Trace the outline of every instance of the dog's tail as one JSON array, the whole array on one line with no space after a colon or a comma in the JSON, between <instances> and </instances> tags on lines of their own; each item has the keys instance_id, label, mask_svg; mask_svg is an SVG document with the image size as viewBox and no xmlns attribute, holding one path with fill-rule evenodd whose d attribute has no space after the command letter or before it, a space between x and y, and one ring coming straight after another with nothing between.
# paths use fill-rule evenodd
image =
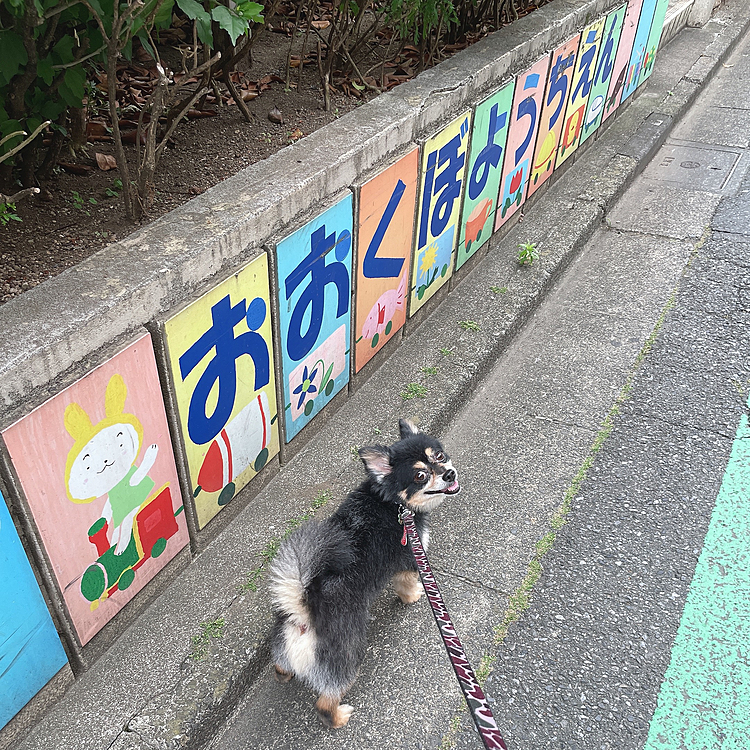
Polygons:
<instances>
[{"instance_id":1,"label":"dog's tail","mask_svg":"<svg viewBox=\"0 0 750 750\"><path fill-rule=\"evenodd\" d=\"M287 617L300 626L312 626L310 610L307 604L306 590L313 579L326 569L331 567L344 568L350 561L347 540L343 531L327 522L318 523L313 521L306 524L297 530L284 541L270 567L269 587L274 608L278 614Z\"/></svg>"}]
</instances>

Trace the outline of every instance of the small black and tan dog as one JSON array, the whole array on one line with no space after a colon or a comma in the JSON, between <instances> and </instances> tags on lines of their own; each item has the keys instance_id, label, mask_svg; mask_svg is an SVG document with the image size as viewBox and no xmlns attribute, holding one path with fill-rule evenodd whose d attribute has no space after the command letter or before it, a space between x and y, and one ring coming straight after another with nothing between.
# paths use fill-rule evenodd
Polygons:
<instances>
[{"instance_id":1,"label":"small black and tan dog","mask_svg":"<svg viewBox=\"0 0 750 750\"><path fill-rule=\"evenodd\" d=\"M272 635L272 651L277 679L285 683L295 675L320 695L316 706L323 722L331 728L344 727L354 708L340 702L354 681L365 653L368 612L375 599L392 577L397 595L405 603L417 602L423 592L411 549L402 544L404 531L399 519L399 505L412 509L425 550L428 542L428 514L448 496L460 492L455 470L439 441L421 432L408 420L399 420L401 440L390 446L363 447L359 452L367 470L367 479L350 494L333 515L321 522L310 522L293 533L282 545L271 567L270 588L277 618Z\"/></svg>"}]
</instances>

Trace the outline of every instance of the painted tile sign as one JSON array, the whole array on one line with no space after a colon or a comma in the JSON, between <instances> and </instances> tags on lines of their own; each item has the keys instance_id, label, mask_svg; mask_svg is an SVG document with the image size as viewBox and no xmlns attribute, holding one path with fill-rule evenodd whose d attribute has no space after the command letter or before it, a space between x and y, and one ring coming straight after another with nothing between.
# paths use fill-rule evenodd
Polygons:
<instances>
[{"instance_id":1,"label":"painted tile sign","mask_svg":"<svg viewBox=\"0 0 750 750\"><path fill-rule=\"evenodd\" d=\"M654 14L650 32L647 41L645 50L643 64L639 75L638 86L642 85L652 73L657 49L660 41L669 0L658 0Z\"/></svg>"},{"instance_id":2,"label":"painted tile sign","mask_svg":"<svg viewBox=\"0 0 750 750\"><path fill-rule=\"evenodd\" d=\"M182 433L199 526L203 527L248 483L279 450L267 256L263 254L165 322L165 331Z\"/></svg>"},{"instance_id":3,"label":"painted tile sign","mask_svg":"<svg viewBox=\"0 0 750 750\"><path fill-rule=\"evenodd\" d=\"M416 148L363 185L360 190L356 303L355 350L355 368L358 373L362 368L405 323L409 268L413 238L414 213L417 187L418 152Z\"/></svg>"},{"instance_id":4,"label":"painted tile sign","mask_svg":"<svg viewBox=\"0 0 750 750\"><path fill-rule=\"evenodd\" d=\"M0 494L0 730L68 661L3 498Z\"/></svg>"},{"instance_id":5,"label":"painted tile sign","mask_svg":"<svg viewBox=\"0 0 750 750\"><path fill-rule=\"evenodd\" d=\"M561 164L575 152L580 144L581 132L583 127L585 114L595 75L597 61L602 32L606 18L601 18L584 29L581 35L581 40L573 76L568 105L558 150L557 165Z\"/></svg>"},{"instance_id":6,"label":"painted tile sign","mask_svg":"<svg viewBox=\"0 0 750 750\"><path fill-rule=\"evenodd\" d=\"M466 163L466 154L472 113L467 111L426 142L423 148L421 171L421 192L419 202L415 248L412 273L410 315L414 314L451 276L454 263L454 251L458 236L458 224Z\"/></svg>"},{"instance_id":7,"label":"painted tile sign","mask_svg":"<svg viewBox=\"0 0 750 750\"><path fill-rule=\"evenodd\" d=\"M626 7L624 5L608 15L605 22L600 52L596 65L596 69L583 123L580 142L584 142L595 133L601 123L606 98L614 70L615 56L617 51L624 20Z\"/></svg>"},{"instance_id":8,"label":"painted tile sign","mask_svg":"<svg viewBox=\"0 0 750 750\"><path fill-rule=\"evenodd\" d=\"M553 52L549 78L547 83L538 136L529 183L528 196L532 195L551 175L555 167L558 148L562 131L576 57L580 41L580 34L576 36Z\"/></svg>"},{"instance_id":9,"label":"painted tile sign","mask_svg":"<svg viewBox=\"0 0 750 750\"><path fill-rule=\"evenodd\" d=\"M347 196L316 218L278 243L276 251L278 280L279 321L282 355L283 390L285 402L285 441L289 442L349 381L352 251L352 195Z\"/></svg>"},{"instance_id":10,"label":"painted tile sign","mask_svg":"<svg viewBox=\"0 0 750 750\"><path fill-rule=\"evenodd\" d=\"M80 642L87 643L189 540L150 335L146 334L3 432L4 438Z\"/></svg>"},{"instance_id":11,"label":"painted tile sign","mask_svg":"<svg viewBox=\"0 0 750 750\"><path fill-rule=\"evenodd\" d=\"M495 224L496 231L517 211L524 201L530 174L536 136L539 128L540 115L551 55L547 55L517 78L511 116L499 196Z\"/></svg>"},{"instance_id":12,"label":"painted tile sign","mask_svg":"<svg viewBox=\"0 0 750 750\"><path fill-rule=\"evenodd\" d=\"M476 106L472 131L471 148L467 171L467 183L464 193L461 227L456 260L456 268L460 268L492 235L495 214L513 96L514 84L513 79L497 92Z\"/></svg>"},{"instance_id":13,"label":"painted tile sign","mask_svg":"<svg viewBox=\"0 0 750 750\"><path fill-rule=\"evenodd\" d=\"M643 68L647 52L647 46L656 8L656 0L644 0L639 19L626 76L624 82L620 101L623 102L632 95L638 85L641 72Z\"/></svg>"},{"instance_id":14,"label":"painted tile sign","mask_svg":"<svg viewBox=\"0 0 750 750\"><path fill-rule=\"evenodd\" d=\"M604 106L602 120L606 120L618 107L627 75L641 11L644 0L628 0L628 2L615 58L614 68Z\"/></svg>"}]
</instances>

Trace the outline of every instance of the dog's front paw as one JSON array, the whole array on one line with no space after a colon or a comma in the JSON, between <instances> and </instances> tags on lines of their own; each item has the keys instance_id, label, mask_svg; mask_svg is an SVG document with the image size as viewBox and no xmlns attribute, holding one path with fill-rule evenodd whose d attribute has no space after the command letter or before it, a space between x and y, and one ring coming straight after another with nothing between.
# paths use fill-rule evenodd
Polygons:
<instances>
[{"instance_id":1,"label":"dog's front paw","mask_svg":"<svg viewBox=\"0 0 750 750\"><path fill-rule=\"evenodd\" d=\"M276 680L281 683L287 683L292 679L293 675L292 673L282 670L278 665L274 665L274 675Z\"/></svg>"},{"instance_id":2,"label":"dog's front paw","mask_svg":"<svg viewBox=\"0 0 750 750\"><path fill-rule=\"evenodd\" d=\"M417 592L401 593L397 592L400 600L405 604L410 604L418 602L424 592L421 590L415 591Z\"/></svg>"}]
</instances>

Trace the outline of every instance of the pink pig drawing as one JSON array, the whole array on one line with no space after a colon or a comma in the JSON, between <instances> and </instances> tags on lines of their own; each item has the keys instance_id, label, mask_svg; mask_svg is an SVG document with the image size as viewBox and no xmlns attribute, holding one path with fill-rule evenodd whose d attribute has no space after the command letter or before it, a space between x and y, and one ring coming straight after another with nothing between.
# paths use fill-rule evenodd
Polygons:
<instances>
[{"instance_id":1,"label":"pink pig drawing","mask_svg":"<svg viewBox=\"0 0 750 750\"><path fill-rule=\"evenodd\" d=\"M394 316L396 312L405 308L406 285L406 271L404 271L397 288L388 290L382 294L370 311L364 323L362 330L362 336L366 339L372 339L375 334L382 334L388 323Z\"/></svg>"}]
</instances>

